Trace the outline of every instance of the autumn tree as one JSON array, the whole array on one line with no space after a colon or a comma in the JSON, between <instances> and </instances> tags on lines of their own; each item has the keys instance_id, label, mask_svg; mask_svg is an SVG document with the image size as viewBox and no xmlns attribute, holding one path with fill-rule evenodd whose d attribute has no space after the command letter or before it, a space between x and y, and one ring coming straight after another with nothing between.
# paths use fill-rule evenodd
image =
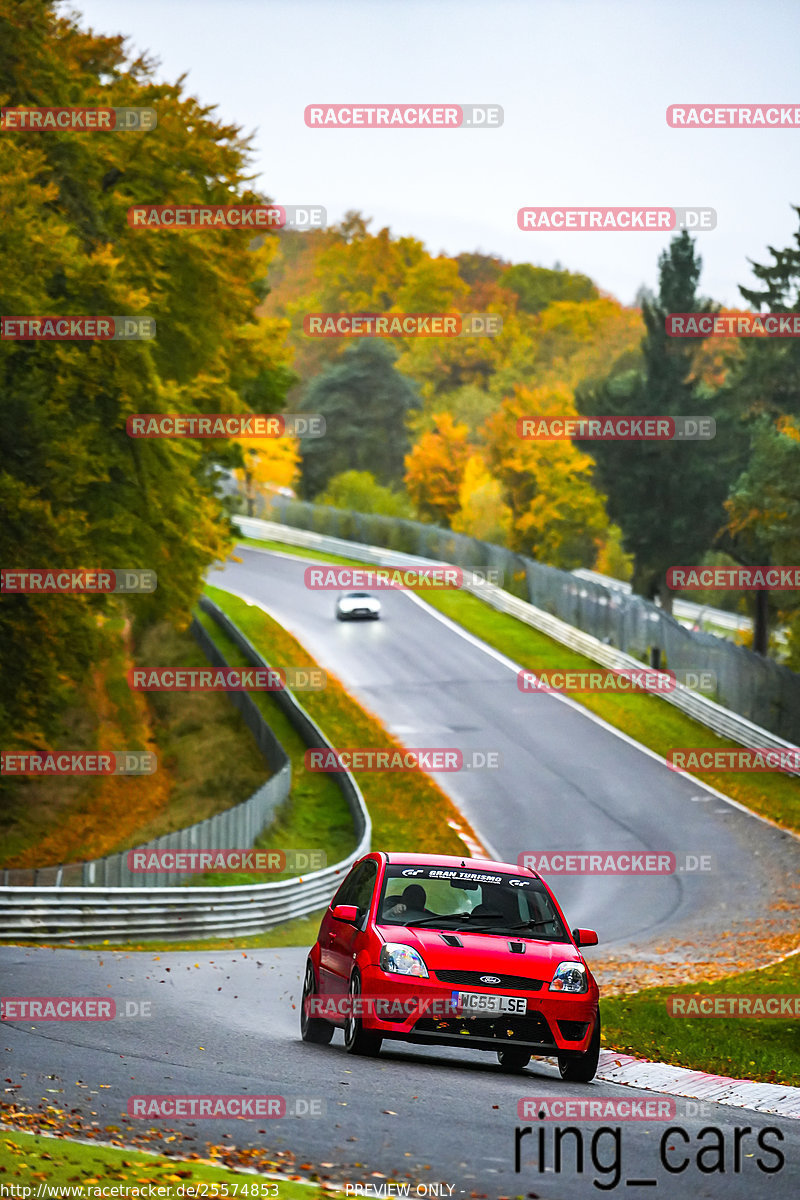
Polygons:
<instances>
[{"instance_id":1,"label":"autumn tree","mask_svg":"<svg viewBox=\"0 0 800 1200\"><path fill-rule=\"evenodd\" d=\"M256 510L256 500L280 489L293 488L299 475L300 456L299 449L299 438L286 436L273 438L249 438L235 439L240 443L244 466L234 471L234 476L239 484L246 501L248 515L253 516Z\"/></svg>"},{"instance_id":2,"label":"autumn tree","mask_svg":"<svg viewBox=\"0 0 800 1200\"><path fill-rule=\"evenodd\" d=\"M158 128L148 133L108 134L7 131L0 138L0 181L4 210L0 234L4 314L141 314L156 318L157 337L149 341L0 341L0 493L7 516L0 533L0 555L7 566L139 566L156 571L160 585L154 593L130 598L124 613L139 625L160 616L185 626L209 563L226 551L228 527L213 487L217 463L231 464L232 449L227 442L130 438L125 418L136 413L248 412L248 401L268 394L272 408L282 405L284 351L272 323L255 319L275 239L254 250L238 230L196 232L131 229L125 213L132 204L264 202L249 186L249 146L237 127L221 123L179 84L157 83L150 61L128 58L123 38L89 34L45 0L25 5L4 5L0 18L0 92L4 106L156 107ZM0 657L3 663L3 730L30 745L52 738L64 702L100 654L104 614L121 612L113 597L7 595L0 607Z\"/></svg>"},{"instance_id":3,"label":"autumn tree","mask_svg":"<svg viewBox=\"0 0 800 1200\"><path fill-rule=\"evenodd\" d=\"M511 265L500 278L500 282L517 296L520 310L535 315L552 303L560 301L580 302L599 298L597 288L587 276L562 270L553 270L524 263Z\"/></svg>"},{"instance_id":4,"label":"autumn tree","mask_svg":"<svg viewBox=\"0 0 800 1200\"><path fill-rule=\"evenodd\" d=\"M538 441L520 436L517 423L524 417L568 417L577 415L571 393L565 387L530 389L519 386L485 425L485 436L491 472L503 486L512 521L510 536L511 548L548 564L570 570L593 565L608 524L603 497L593 485L593 460L569 441Z\"/></svg>"},{"instance_id":5,"label":"autumn tree","mask_svg":"<svg viewBox=\"0 0 800 1200\"><path fill-rule=\"evenodd\" d=\"M500 545L507 545L511 528L512 516L510 508L505 502L501 483L491 475L482 456L473 453L466 462L458 492L458 509L451 519L450 524L453 530L483 541Z\"/></svg>"},{"instance_id":6,"label":"autumn tree","mask_svg":"<svg viewBox=\"0 0 800 1200\"><path fill-rule=\"evenodd\" d=\"M433 429L423 434L405 459L405 483L408 494L422 519L447 525L459 506L459 491L465 467L471 452L466 425L456 423L448 412L434 415Z\"/></svg>"}]
</instances>

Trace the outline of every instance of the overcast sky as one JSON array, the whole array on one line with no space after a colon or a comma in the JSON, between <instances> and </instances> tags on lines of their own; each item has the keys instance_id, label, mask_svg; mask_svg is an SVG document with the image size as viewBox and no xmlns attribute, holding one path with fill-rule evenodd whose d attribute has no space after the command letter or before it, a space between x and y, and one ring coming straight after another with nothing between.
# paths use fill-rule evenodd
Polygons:
<instances>
[{"instance_id":1,"label":"overcast sky","mask_svg":"<svg viewBox=\"0 0 800 1200\"><path fill-rule=\"evenodd\" d=\"M97 32L129 34L132 47L160 59L159 77L172 81L187 71L186 88L207 104L217 104L219 117L255 132L257 186L279 203L322 204L334 223L351 207L373 218L372 233L388 224L395 235L417 236L433 254L480 250L512 260L564 266L587 274L627 305L641 284L657 285L657 257L670 238L662 232L521 232L515 220L519 207L545 205L709 205L717 211L717 229L699 235L703 293L725 304L742 305L736 284L753 282L746 260L769 261L767 246L787 247L798 224L789 204L800 204L800 129L669 129L664 112L672 102L800 104L800 3L796 0L672 0L403 0L75 0L71 4ZM304 126L304 107L316 103L498 103L505 109L504 126L493 130L314 130Z\"/></svg>"}]
</instances>

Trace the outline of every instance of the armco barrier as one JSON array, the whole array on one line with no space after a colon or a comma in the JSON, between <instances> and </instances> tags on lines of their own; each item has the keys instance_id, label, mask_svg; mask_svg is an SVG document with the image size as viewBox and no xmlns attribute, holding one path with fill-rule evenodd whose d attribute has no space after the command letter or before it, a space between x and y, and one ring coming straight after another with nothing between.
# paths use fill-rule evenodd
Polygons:
<instances>
[{"instance_id":1,"label":"armco barrier","mask_svg":"<svg viewBox=\"0 0 800 1200\"><path fill-rule=\"evenodd\" d=\"M302 877L260 884L215 887L123 886L43 887L11 886L0 889L0 939L46 942L94 942L170 938L215 937L256 934L289 919L300 917L326 906L347 869L370 848L371 823L361 792L349 771L333 775L344 794L353 819L358 846L346 859ZM274 694L291 723L310 747L328 748L332 745L287 688ZM229 634L253 667L269 669L269 665L216 605L204 596L200 606ZM239 841L240 834L230 814L246 809L259 795L258 791L250 800L223 815L216 846L246 848L253 844ZM184 840L166 844L163 838L147 844L156 848L203 848L187 840L188 830L166 836ZM271 809L282 799L280 791L288 782L290 769L288 759L266 786L280 779ZM246 693L229 693L233 700L248 701L263 726L263 720ZM113 873L114 867L101 866L97 861L94 875ZM254 812L240 814L253 829ZM227 665L215 646L213 661ZM269 753L283 752L275 739ZM247 721L248 704L239 704ZM192 828L196 831L210 823L205 822Z\"/></svg>"},{"instance_id":2,"label":"armco barrier","mask_svg":"<svg viewBox=\"0 0 800 1200\"><path fill-rule=\"evenodd\" d=\"M571 649L604 666L613 669L625 668L642 669L640 661L494 585L482 581L465 585L463 589L480 598L497 610L513 616ZM255 518L236 516L234 520L244 535L348 557L374 565L429 565L443 562L363 544ZM719 735L748 747L792 748L792 744L679 683L672 692L659 694L659 698L671 704Z\"/></svg>"}]
</instances>

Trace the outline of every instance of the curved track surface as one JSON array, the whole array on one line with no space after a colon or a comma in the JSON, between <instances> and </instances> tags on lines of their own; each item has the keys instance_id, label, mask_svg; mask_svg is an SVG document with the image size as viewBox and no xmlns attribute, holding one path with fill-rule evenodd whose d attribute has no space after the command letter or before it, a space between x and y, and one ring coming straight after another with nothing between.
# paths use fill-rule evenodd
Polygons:
<instances>
[{"instance_id":1,"label":"curved track surface","mask_svg":"<svg viewBox=\"0 0 800 1200\"><path fill-rule=\"evenodd\" d=\"M654 1098L654 1093L596 1081L590 1085L564 1084L554 1067L537 1061L520 1076L503 1075L492 1054L423 1047L387 1048L375 1059L358 1059L345 1053L340 1032L329 1047L307 1046L299 1040L298 1013L305 949L207 953L135 954L0 947L5 995L110 995L123 1010L126 1000L152 1001L152 1017L108 1022L3 1023L7 1070L15 1100L34 1107L41 1101L79 1112L86 1123L144 1132L152 1126L166 1126L178 1136L172 1152L203 1151L206 1143L293 1151L298 1163L337 1164L326 1173L355 1182L381 1184L372 1172L418 1184L443 1183L454 1190L440 1193L461 1200L474 1194L490 1197L540 1196L558 1199L601 1195L593 1179L607 1187L615 1175L594 1168L590 1144L599 1124L583 1124L584 1161L582 1174L576 1171L573 1137L566 1140L560 1172L553 1171L553 1124L545 1125L546 1170L540 1173L535 1134L523 1140L519 1175L514 1170L515 1128L538 1124L516 1118L520 1097ZM617 1158L621 1170L615 1195L737 1198L797 1196L800 1185L800 1122L728 1107L678 1100L677 1124L686 1132L667 1137L666 1159L673 1167L687 1159L685 1171L671 1176L660 1162L659 1143L671 1122L641 1120L603 1123L620 1131L618 1157L609 1134L596 1143L596 1160L607 1167ZM130 1096L165 1095L267 1094L323 1100L324 1116L265 1121L137 1121L125 1116ZM717 1139L725 1150L725 1173L704 1174L697 1168L697 1152ZM777 1159L760 1151L755 1138L767 1127L780 1131L765 1140L781 1149L787 1162L778 1174L763 1174L756 1159L773 1168ZM747 1128L738 1173L732 1169L736 1127ZM685 1103L694 1103L694 1116L683 1116ZM710 1125L721 1132L699 1136Z\"/></svg>"},{"instance_id":2,"label":"curved track surface","mask_svg":"<svg viewBox=\"0 0 800 1200\"><path fill-rule=\"evenodd\" d=\"M687 940L740 926L744 933L755 921L770 917L776 889L800 873L800 842L704 789L569 701L549 694L528 694L518 691L514 665L462 631L406 592L382 591L383 616L379 622L336 622L334 613L336 593L309 590L304 583L305 560L239 546L235 554L242 559L211 573L210 582L258 601L301 641L320 664L331 672L405 745L499 752L501 768L438 773L433 776L464 812L497 859L514 862L524 850L653 851L712 855L713 872L662 876L564 876L550 879L571 924L598 929L603 947L636 953L670 938Z\"/></svg>"}]
</instances>

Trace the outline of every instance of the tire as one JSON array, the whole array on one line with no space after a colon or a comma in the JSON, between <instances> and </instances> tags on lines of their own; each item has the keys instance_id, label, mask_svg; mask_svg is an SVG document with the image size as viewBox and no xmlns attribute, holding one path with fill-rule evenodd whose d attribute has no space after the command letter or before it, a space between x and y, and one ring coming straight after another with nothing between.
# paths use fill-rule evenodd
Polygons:
<instances>
[{"instance_id":1,"label":"tire","mask_svg":"<svg viewBox=\"0 0 800 1200\"><path fill-rule=\"evenodd\" d=\"M567 1081L585 1083L591 1081L597 1072L600 1048L600 1014L598 1010L595 1026L589 1048L584 1054L576 1058L570 1058L559 1055L558 1060L561 1078Z\"/></svg>"},{"instance_id":2,"label":"tire","mask_svg":"<svg viewBox=\"0 0 800 1200\"><path fill-rule=\"evenodd\" d=\"M379 1054L383 1040L380 1035L364 1030L361 1018L355 1015L351 1015L346 1018L344 1033L345 1048L349 1054L372 1057ZM359 974L355 971L351 978L348 993L351 1000L361 996L361 984Z\"/></svg>"},{"instance_id":3,"label":"tire","mask_svg":"<svg viewBox=\"0 0 800 1200\"><path fill-rule=\"evenodd\" d=\"M303 1041L319 1045L327 1045L331 1041L335 1027L324 1018L310 1017L306 1012L306 1000L317 995L315 978L312 964L308 961L304 981L300 1015L301 1037Z\"/></svg>"},{"instance_id":4,"label":"tire","mask_svg":"<svg viewBox=\"0 0 800 1200\"><path fill-rule=\"evenodd\" d=\"M531 1059L531 1054L523 1050L512 1047L508 1047L497 1051L498 1061L501 1067L508 1071L515 1072L522 1071L529 1063Z\"/></svg>"}]
</instances>

